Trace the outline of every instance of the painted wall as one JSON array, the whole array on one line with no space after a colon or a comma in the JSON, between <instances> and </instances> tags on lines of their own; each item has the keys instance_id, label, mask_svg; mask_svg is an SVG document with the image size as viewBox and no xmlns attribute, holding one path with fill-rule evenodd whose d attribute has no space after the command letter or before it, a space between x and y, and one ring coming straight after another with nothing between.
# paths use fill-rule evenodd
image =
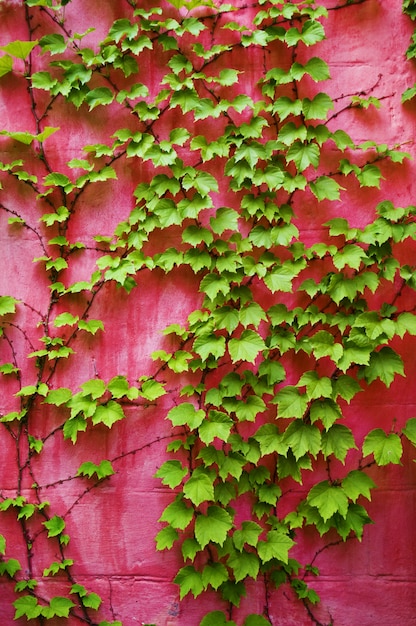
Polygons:
<instances>
[{"instance_id":1,"label":"painted wall","mask_svg":"<svg viewBox=\"0 0 416 626\"><path fill-rule=\"evenodd\" d=\"M148 623L160 626L196 626L206 611L224 608L218 598L208 593L195 600L188 597L179 603L178 588L171 581L181 563L175 551L156 553L154 537L160 527L157 520L173 496L153 475L166 458L165 446L172 434L165 415L172 405L168 397L148 406L125 407L127 418L110 431L102 424L95 428L93 441L87 433L80 433L77 447L57 433L45 440L45 453L22 476L23 493L32 494L31 483L38 482L42 499L53 501L56 513L64 517L71 540L68 553L76 563L73 570L75 580L103 598L102 620L121 620L125 626ZM312 530L299 550L302 558L313 559L322 574L313 585L323 600L316 619L339 626L391 626L416 624L416 545L414 538L416 479L415 453L408 447L402 466L390 466L386 472L373 467L369 472L378 486L368 509L375 524L366 527L362 543L351 539L340 545L334 535L320 540ZM327 39L313 50L329 62L332 78L323 87L336 100L338 114L330 123L331 128L346 127L356 143L369 139L393 145L415 154L416 113L413 104L401 105L401 93L416 81L416 68L403 60L412 31L412 22L401 13L401 1L367 0L357 6L336 10L336 0L328 1ZM169 340L159 332L170 323L184 323L189 312L202 301L192 272L140 272L138 287L130 295L108 284L93 303L91 316L103 320L107 332L99 336L79 336L72 362L58 367L54 384L76 389L82 382L97 377L107 380L122 372L132 382L153 371L152 351L169 346ZM8 329L17 358L23 359L30 341L39 350L38 311L43 311L49 296L48 285L33 258L44 254L36 232L9 224L10 208L39 230L39 206L31 189L6 179L0 199L0 291L31 304L19 307L16 322L26 333ZM69 241L85 241L89 249L79 253L64 280L88 280L97 256L93 238L97 233L110 235L132 208L132 191L148 173L135 162L121 159L113 164L120 177L84 191L68 232ZM403 164L382 163L384 179L380 190L351 185L338 203L321 203L319 216L313 202L297 206L297 223L311 243L321 236L323 222L335 215L345 215L353 226L365 225L379 200L389 198L397 205L413 204L416 190L415 164L410 161ZM47 125L61 128L44 143L51 171L70 172L65 163L80 156L83 145L108 141L113 132L130 121L126 110L124 120L110 107L98 107L90 113L84 104L78 111L59 100L48 110ZM415 340L406 340L400 348L405 354L407 379L400 378L387 390L378 381L345 408L346 421L364 434L374 417L389 430L393 417L400 424L416 414L414 375ZM72 33L95 27L85 40L92 47L103 38L114 20L124 16L128 7L123 1L87 2L72 0L65 9L65 24ZM15 71L0 78L0 117L2 130L36 132L21 62L17 61ZM30 39L22 1L0 1L0 44ZM281 626L309 626L314 622L286 591L272 593L269 609L273 624ZM14 497L17 477L16 444L5 428L1 432L0 492L3 498ZM73 477L86 458L95 463L110 458L116 473L111 479L91 489L92 481ZM14 515L1 514L0 529L14 558L26 563L25 549ZM14 584L0 579L0 623L26 624L24 617L13 622ZM43 535L33 536L39 547L30 566L37 577L57 557ZM164 60L149 53L140 70L143 81L158 91ZM249 56L235 55L233 62L251 86L263 61L261 52ZM372 108L371 116L358 108L342 111L353 94L379 97L381 109ZM0 137L0 160L6 162L27 154L27 148L7 137ZM57 426L56 414L40 404L36 436L43 438ZM240 612L262 612L264 600L253 583ZM16 381L3 378L0 405L2 415L17 409L9 399ZM58 575L44 582L45 595L58 594L64 583ZM34 370L29 363L23 368L23 385L33 384ZM183 122L175 116L166 116L161 134ZM198 121L199 132L214 138L217 130ZM1 362L9 361L11 344L1 343ZM43 18L36 38L56 27ZM171 240L152 242L160 250L175 244L174 234ZM72 311L81 310L82 300L72 297ZM250 8L238 13L242 21L250 19ZM415 248L408 244L409 263L414 263ZM304 492L307 484L292 495L295 500ZM220 199L226 203L227 191L222 186ZM39 94L39 111L47 100ZM408 301L408 310L414 310L415 302ZM41 68L42 58L33 60Z\"/></svg>"}]
</instances>

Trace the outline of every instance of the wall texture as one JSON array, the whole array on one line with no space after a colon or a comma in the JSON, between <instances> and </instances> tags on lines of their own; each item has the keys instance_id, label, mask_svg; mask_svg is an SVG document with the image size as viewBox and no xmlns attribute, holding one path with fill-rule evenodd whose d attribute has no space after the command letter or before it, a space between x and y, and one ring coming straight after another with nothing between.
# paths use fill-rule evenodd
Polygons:
<instances>
[{"instance_id":1,"label":"wall texture","mask_svg":"<svg viewBox=\"0 0 416 626\"><path fill-rule=\"evenodd\" d=\"M227 606L211 591L181 600L173 578L182 565L179 550L155 551L155 536L162 526L158 520L173 494L154 474L167 458L166 445L172 438L171 424L165 417L175 401L170 393L158 399L124 403L125 417L110 430L103 422L78 434L77 445L62 437L62 422L68 410L39 401L33 411L33 435L44 448L25 465L24 435L7 420L0 424L2 459L0 466L0 492L3 502L20 494L32 503L36 484L36 497L54 504L49 514L64 519L70 542L64 556L73 560L72 580L101 596L102 606L95 622L81 616L52 618L52 625L121 621L124 625L153 624L160 626L196 626L207 611L224 610ZM321 575L312 583L322 602L310 615L285 585L265 599L263 590L251 579L239 609L234 609L231 617L239 623L248 612L262 614L267 601L269 620L276 626L305 626L331 623L335 626L416 625L416 587L414 525L416 498L415 450L405 440L402 464L367 469L377 486L367 509L374 523L365 527L362 542L352 538L342 543L332 530L321 538L313 528L305 533L293 556L318 567ZM404 59L413 24L402 12L400 1L369 0L340 9L336 0L325 0L329 16L323 19L327 38L314 46L313 55L325 58L332 77L319 86L307 84L304 90L325 90L336 102L327 127L347 129L356 144L370 139L415 154L416 114L412 102L401 104L401 95L415 80L415 67ZM192 271L183 267L165 271L137 271L137 287L129 294L111 281L103 285L92 300L89 317L102 320L106 333L78 333L70 360L62 359L52 374L50 389L69 388L74 392L86 381L124 375L132 385L155 370L152 351L174 349L175 339L160 332L171 323L185 324L188 314L203 303L198 280ZM32 186L5 173L0 194L0 293L19 300L15 316L8 318L1 349L1 363L18 362L22 377L2 376L1 416L20 410L19 387L37 384L35 361L25 355L42 348L43 327L38 320L70 310L73 315L82 314L86 303L78 293L50 308L50 283L40 264L31 261L53 251L40 216L60 204L56 194L39 198ZM84 145L111 144L113 132L131 124L131 110L116 106L89 108L85 102L78 109L60 96L50 102L48 93L35 89L36 102L28 88L26 60L14 58L13 70L0 77L0 121L6 134L0 137L0 160L6 164L24 157L26 170L40 178L53 171L72 176L69 160L85 158ZM141 181L148 181L152 169L146 162L121 156L111 163L118 177L88 186L78 198L65 236L71 242L82 241L87 248L73 251L68 269L59 278L66 285L89 280L102 249L95 235L111 236L119 223L127 219L134 205L133 191ZM323 239L324 221L343 216L356 229L373 220L376 203L389 198L397 207L412 204L416 191L415 162L380 162L383 179L380 186L364 187L348 180L339 201L318 203L309 193L294 200L295 222L308 246ZM65 27L65 36L95 28L78 43L96 50L115 20L131 15L131 4L120 1L103 2L74 0L55 12L44 6L30 8L21 1L0 0L0 43L34 40ZM64 596L69 583L64 574L42 577L45 568L62 559L59 547L48 540L41 522L16 520L14 505L0 515L0 533L6 538L6 555L19 561L23 570L12 580L6 575L0 579L0 623L26 624L25 616L13 621L16 579L39 578L39 597ZM346 422L353 429L359 446L372 425L390 431L416 415L414 377L415 339L409 336L396 344L405 362L406 378L398 376L388 389L377 379L343 408ZM281 62L277 46L265 56L262 49L236 50L227 59L228 66L240 70L239 88L254 97L263 66ZM213 141L219 129L204 120L193 121L176 107L155 125L159 139L167 138L172 129L183 126ZM145 50L139 61L139 79L153 94L158 93L170 52ZM115 473L104 481L77 476L78 467L87 460L97 465L104 459L110 460ZM154 235L148 244L147 255L179 245L175 228ZM40 133L47 126L61 128L40 144L36 139L28 146L9 133ZM282 509L305 496L310 485L307 476L303 485L291 485ZM34 49L31 71L44 71L46 61L65 57ZM236 202L221 179L218 192L213 192L214 208ZM380 108L349 107L354 96L379 98ZM402 291L396 298L403 310L415 311L414 291ZM400 253L402 262L414 266L415 246L412 240ZM235 18L242 24L251 24L253 9L242 5ZM163 372L168 390L179 389L179 381ZM303 367L301 356L292 356L294 373ZM325 168L330 171L337 159L327 152ZM394 284L382 294L386 302L391 301ZM347 467L355 467L358 456L347 457ZM264 302L270 306L278 300L265 293ZM46 161L37 159L38 149L45 149ZM177 17L173 6L163 9ZM335 462L335 472L346 469ZM186 147L180 155L187 162ZM28 541L37 549L26 550Z\"/></svg>"}]
</instances>

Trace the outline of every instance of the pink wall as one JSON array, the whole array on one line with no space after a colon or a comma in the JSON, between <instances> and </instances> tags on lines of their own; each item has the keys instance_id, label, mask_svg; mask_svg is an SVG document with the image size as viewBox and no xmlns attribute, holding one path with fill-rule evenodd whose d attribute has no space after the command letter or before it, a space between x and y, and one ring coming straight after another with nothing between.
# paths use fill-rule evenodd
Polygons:
<instances>
[{"instance_id":1,"label":"pink wall","mask_svg":"<svg viewBox=\"0 0 416 626\"><path fill-rule=\"evenodd\" d=\"M226 608L212 592L179 602L178 587L171 582L182 561L175 550L157 553L153 539L161 526L157 521L173 494L153 476L167 457L165 449L172 433L165 415L174 403L170 394L150 406L125 407L126 418L109 431L104 425L96 426L93 433L80 433L76 447L59 433L46 439L43 452L22 475L22 493L33 498L32 482L40 484L40 497L54 504L50 514L63 516L71 539L66 555L76 561L72 571L75 580L104 599L98 620L121 620L125 626L150 623L159 626L195 626L207 611ZM321 539L314 530L306 533L296 555L307 561L329 544L313 561L322 574L313 584L323 602L314 612L315 623L287 589L273 592L270 601L270 619L275 626L308 626L319 623L337 626L391 626L416 624L416 587L414 525L416 498L416 471L414 450L407 447L402 465L368 471L378 486L367 509L375 524L366 526L361 544L355 538L337 546L337 537L330 534ZM332 80L316 87L336 98L336 112L348 104L348 96L362 92L380 98L382 107L367 112L352 108L335 117L329 126L347 128L356 143L371 139L415 153L416 118L413 104L401 105L401 93L416 80L414 66L403 59L413 29L410 20L402 15L400 1L368 0L356 6L331 11L324 23L328 38L312 50L329 63ZM93 303L90 317L104 320L105 332L93 336L79 335L72 360L58 367L53 384L77 389L81 383L97 376L106 381L121 373L132 383L155 369L149 354L170 344L160 331L170 323L184 323L189 313L202 302L195 275L182 269L165 274L160 270L138 273L138 287L130 295L108 283ZM36 309L44 312L50 297L47 282L33 258L44 254L34 231L6 224L11 214L0 210L0 294L8 294L31 305L18 307L16 322L27 335L11 327L8 332L19 362L23 362L22 386L34 383L34 367L24 361L30 341L39 349ZM133 206L132 191L148 175L145 166L123 158L113 164L120 178L90 187L80 198L67 235L70 241L83 241L89 249L77 254L64 280L88 280L97 257L93 238L97 233L111 235L118 223L127 217ZM389 197L397 206L412 204L416 189L415 165L412 161L403 164L381 163L384 179L380 190L351 183L339 202L317 204L302 197L297 209L297 225L304 230L304 242L320 241L323 222L335 216L347 216L352 226L363 226L373 215L378 201ZM98 107L90 113L84 104L77 112L71 105L57 99L49 111L45 124L61 128L44 143L52 171L69 172L66 163L73 158L82 158L82 146L93 143L110 143L112 132L130 123L130 114L117 107ZM377 381L345 407L345 415L360 444L370 424L390 430L394 418L400 427L415 414L414 338L403 341L399 347L405 358L407 378L399 378L388 390ZM65 22L70 32L82 32L92 25L96 30L83 41L92 47L103 38L114 20L131 13L127 2L87 2L72 0L65 9ZM0 78L0 117L2 130L36 132L21 62L17 60L14 72ZM20 215L46 238L38 220L45 205L27 186L16 184L4 173L0 204ZM29 38L22 1L5 0L0 3L0 44ZM16 446L6 428L0 430L2 461L0 465L0 492L3 498L14 497L17 479ZM19 559L24 570L28 567L20 529L12 513L0 514L0 531L7 539L7 556ZM87 460L98 463L103 459L112 459L115 476L90 490L93 481L74 477L80 464ZM33 528L37 548L31 564L34 578L59 557L57 549ZM263 588L252 581L248 586L248 594L232 617L239 623L247 613L262 613L264 604ZM261 52L233 56L234 66L243 70L247 88L252 89L264 60ZM25 617L13 622L14 583L0 578L0 623L25 625ZM148 54L139 78L157 92L167 57ZM25 156L44 175L27 146L0 136L0 160L5 162ZM33 432L41 439L61 423L59 414L39 403ZM16 410L17 400L9 400L17 382L3 377L0 414ZM47 597L60 594L68 582L58 576L41 581L38 590ZM165 116L161 134L189 122L175 116ZM41 25L35 38L58 27L35 9ZM151 241L155 249L162 250L177 243L175 232L170 239ZM218 134L203 121L195 123L195 132L214 137ZM82 296L70 298L71 313L82 310ZM10 343L0 345L2 363L10 360ZM415 308L414 293L402 299L409 311ZM231 201L221 184L218 206ZM291 494L295 501L307 492L307 483ZM35 53L35 69L41 69L46 59ZM408 263L414 263L414 246L407 246ZM238 19L249 20L250 8L238 12ZM39 91L39 111L47 98ZM337 0L327 0L324 5L334 9ZM67 621L72 626L81 622L73 617ZM57 618L53 626L67 622Z\"/></svg>"}]
</instances>

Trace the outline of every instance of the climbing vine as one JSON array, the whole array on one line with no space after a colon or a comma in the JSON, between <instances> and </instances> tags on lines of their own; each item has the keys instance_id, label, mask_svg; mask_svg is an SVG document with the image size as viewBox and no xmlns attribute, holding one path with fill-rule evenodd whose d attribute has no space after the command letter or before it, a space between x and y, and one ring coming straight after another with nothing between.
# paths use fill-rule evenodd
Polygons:
<instances>
[{"instance_id":1,"label":"climbing vine","mask_svg":"<svg viewBox=\"0 0 416 626\"><path fill-rule=\"evenodd\" d=\"M375 486L373 468L402 463L404 442L416 443L416 419L393 415L388 429L374 417L358 427L350 406L374 384L386 389L406 373L402 355L403 339L416 335L414 263L408 259L416 238L415 206L398 207L384 198L358 217L349 209L349 194L380 189L384 177L411 156L402 147L356 140L342 123L357 111L369 116L388 95L377 91L378 83L349 94L330 95L330 67L321 54L328 11L349 11L366 1L223 3L175 0L157 5L126 0L103 14L113 17L106 25L77 32L79 2L47 0L27 0L14 9L26 36L0 45L0 84L6 103L16 88L28 113L21 128L18 118L1 130L1 219L7 229L7 266L13 266L13 251L28 243L38 250L32 267L7 271L0 300L2 373L1 436L7 456L5 486L0 493L0 574L10 591L15 620L54 624L55 618L99 626L120 626L111 588L107 596L88 586L76 558L79 549L70 531L72 514L87 501L111 502L113 481L133 463L139 478L144 458L167 446L156 476L165 498L155 548L182 559L174 579L181 599L214 591L213 610L202 618L201 626L278 624L272 610L274 591L286 587L305 608L305 618L318 625L334 623L318 611L316 556L327 547L361 537L371 521L366 505ZM144 364L135 360L133 318L142 329L149 314L142 299L149 290L170 289L172 315ZM107 310L120 320L119 342L109 345L106 332ZM242 599L253 593L266 598L259 613L247 608ZM304 538L313 536L316 548L309 562L300 555ZM411 13L413 1L402 6Z\"/></svg>"}]
</instances>

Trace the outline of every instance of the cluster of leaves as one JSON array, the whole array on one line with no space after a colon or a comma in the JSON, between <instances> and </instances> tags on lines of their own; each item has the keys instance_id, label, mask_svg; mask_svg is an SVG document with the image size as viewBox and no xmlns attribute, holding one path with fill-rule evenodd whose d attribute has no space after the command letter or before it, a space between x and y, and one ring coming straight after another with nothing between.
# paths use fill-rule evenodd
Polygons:
<instances>
[{"instance_id":1,"label":"cluster of leaves","mask_svg":"<svg viewBox=\"0 0 416 626\"><path fill-rule=\"evenodd\" d=\"M402 0L403 13L409 16L412 20L416 20L416 5L414 0ZM411 38L411 42L406 52L407 59L411 60L416 57L416 31ZM416 94L416 84L411 87L409 87L403 92L402 97L402 101L405 102L411 100Z\"/></svg>"},{"instance_id":2,"label":"cluster of leaves","mask_svg":"<svg viewBox=\"0 0 416 626\"><path fill-rule=\"evenodd\" d=\"M389 201L380 202L366 224L358 226L342 217L329 218L328 206L347 197L349 187L379 188L382 180L381 161L402 162L408 154L370 141L357 145L347 131L332 126L339 100L318 89L331 76L326 62L309 51L325 38L326 8L317 2L258 2L251 8L183 0L148 9L128 3L103 40L84 47L93 30L72 34L64 23L72 7L49 0L25 0L28 41L15 41L1 48L0 77L24 69L36 132L2 130L4 140L21 147L22 158L0 164L4 189L29 188L42 215L35 226L31 214L2 202L12 234L30 231L42 250L35 262L48 283L50 296L43 312L11 294L0 296L1 337L10 357L0 365L1 376L15 385L9 408L0 418L4 434L18 447L15 496L2 496L0 511L14 511L26 545L27 568L5 555L6 540L0 535L0 573L16 582L15 619L75 618L96 625L90 611L100 611L101 598L75 581L65 517L42 499L33 461L43 454L45 442L62 435L76 445L80 432L94 438L94 426L113 428L125 417L125 405L143 407L170 393L168 417L174 436L167 449L170 457L155 474L174 494L160 518L164 525L156 537L158 550L177 548L184 561L175 578L182 598L214 589L229 606L229 612L213 611L202 619L201 626L233 625L232 606L239 606L250 578L269 591L288 584L308 609L320 600L308 582L319 570L292 557L292 550L311 526L322 536L334 531L343 540L362 537L370 518L364 504L375 485L366 467L401 463L403 437L416 444L416 417L387 432L374 423L360 442L347 418L348 404L377 380L387 387L406 372L397 345L406 334L416 335L415 312L399 307L400 296L415 292L414 267L399 260L401 251L416 239L415 206L396 207ZM132 375L80 380L76 390L57 385L57 373L70 363L84 335L98 342L104 331L104 321L90 317L91 309L113 283L134 299L142 272L170 273L177 268L191 272L201 303L182 324L174 321L164 331L174 349L154 351L155 369L131 383ZM92 185L112 185L121 161L126 172L142 172L133 194L133 207L110 235L98 230L94 241L71 241L71 228L85 191ZM54 107L62 103L87 116L97 108L129 121L101 143L89 144L59 172L50 165L48 143L62 131L65 121L53 117ZM43 570L43 579L63 575L68 583L68 596L42 597L32 567L38 537L45 535L58 546L59 558ZM88 482L78 499L114 474L114 458L96 463L86 459L70 479ZM79 254L95 254L95 268L88 280L71 281ZM309 244L302 207L313 205L323 237ZM244 51L249 51L264 70L248 91ZM26 308L38 316L39 333L20 326L19 313ZM342 110L381 105L375 97L363 98L360 91ZM307 483L291 511L282 513L290 487ZM244 615L244 626L271 624L268 605L262 615ZM22 361L13 345L18 331L31 348ZM158 84L142 70L150 59L163 71ZM49 410L56 417L51 429L39 424L38 409ZM178 381L180 394L169 391L161 372ZM22 495L25 476L32 478L33 499Z\"/></svg>"}]
</instances>

